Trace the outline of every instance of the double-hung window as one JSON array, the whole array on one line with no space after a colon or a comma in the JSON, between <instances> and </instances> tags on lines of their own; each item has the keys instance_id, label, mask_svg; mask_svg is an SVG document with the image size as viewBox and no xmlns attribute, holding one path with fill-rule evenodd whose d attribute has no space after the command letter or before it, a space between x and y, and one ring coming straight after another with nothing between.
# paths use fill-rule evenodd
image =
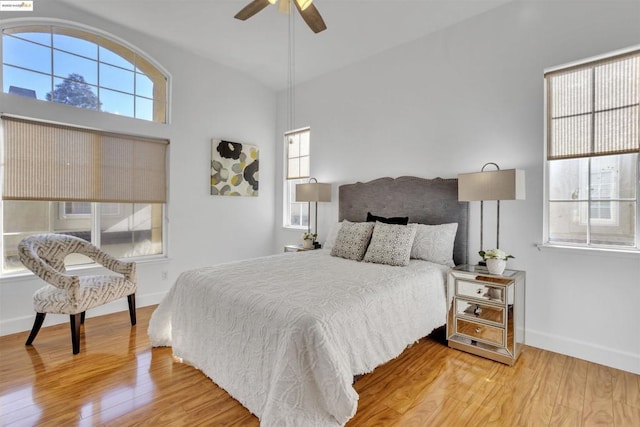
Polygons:
<instances>
[{"instance_id":1,"label":"double-hung window","mask_svg":"<svg viewBox=\"0 0 640 427\"><path fill-rule=\"evenodd\" d=\"M554 69L545 74L546 92L546 159L546 214L545 242L554 245L629 250L640 250L639 235L638 201L639 185L638 179L640 142L640 49L636 49Z\"/></svg>"},{"instance_id":2,"label":"double-hung window","mask_svg":"<svg viewBox=\"0 0 640 427\"><path fill-rule=\"evenodd\" d=\"M295 195L296 184L307 183L310 175L310 128L305 128L285 133L284 138L285 166L284 211L284 215L283 222L285 227L298 228L307 228L309 221L307 203L300 202L296 202L296 193Z\"/></svg>"},{"instance_id":3,"label":"double-hung window","mask_svg":"<svg viewBox=\"0 0 640 427\"><path fill-rule=\"evenodd\" d=\"M0 170L2 175L1 226L1 253L0 274L12 274L26 271L18 259L17 246L23 238L36 233L59 233L77 236L93 243L112 255L121 258L159 257L165 254L164 211L167 193L166 178L168 139L149 138L87 128L81 113L73 123L61 124L13 115L10 107L3 112L0 129L3 160ZM31 98L33 103L45 102L54 116L68 108L61 105L98 111L104 124L113 129L120 129L125 122L114 117L115 114L149 122L166 123L168 115L168 77L150 59L107 34L97 33L80 26L42 23L27 24L15 21L2 28L2 96L6 99L17 96ZM91 263L87 257L67 259L67 265Z\"/></svg>"}]
</instances>

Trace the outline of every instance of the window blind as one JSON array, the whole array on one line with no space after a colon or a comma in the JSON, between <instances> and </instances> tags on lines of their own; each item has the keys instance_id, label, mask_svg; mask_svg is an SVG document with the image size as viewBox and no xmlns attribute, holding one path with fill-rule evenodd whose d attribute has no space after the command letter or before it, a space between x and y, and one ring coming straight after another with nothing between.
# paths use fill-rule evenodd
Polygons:
<instances>
[{"instance_id":1,"label":"window blind","mask_svg":"<svg viewBox=\"0 0 640 427\"><path fill-rule=\"evenodd\" d=\"M553 71L545 74L547 93L547 160L596 156L601 155L631 153L640 151L640 51L634 51L621 55Z\"/></svg>"},{"instance_id":2,"label":"window blind","mask_svg":"<svg viewBox=\"0 0 640 427\"><path fill-rule=\"evenodd\" d=\"M136 137L6 116L2 116L4 143L4 166L3 199L10 200L73 201L147 203L166 203L166 162L167 140Z\"/></svg>"}]
</instances>

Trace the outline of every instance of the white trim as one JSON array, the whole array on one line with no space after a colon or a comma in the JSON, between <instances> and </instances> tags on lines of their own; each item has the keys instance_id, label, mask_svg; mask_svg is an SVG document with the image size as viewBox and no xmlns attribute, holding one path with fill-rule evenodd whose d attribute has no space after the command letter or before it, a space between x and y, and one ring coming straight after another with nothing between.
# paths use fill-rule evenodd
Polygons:
<instances>
[{"instance_id":1,"label":"white trim","mask_svg":"<svg viewBox=\"0 0 640 427\"><path fill-rule=\"evenodd\" d=\"M34 315L17 317L0 321L0 336L30 331L33 325ZM126 298L122 298L110 303L96 307L87 312L87 318L90 318L103 315L115 313L125 313L128 319L128 307ZM136 293L136 309L159 304L165 296L167 292L159 292L157 293L142 295ZM69 317L64 315L56 315L52 314L45 317L44 327L60 324L69 324Z\"/></svg>"},{"instance_id":2,"label":"white trim","mask_svg":"<svg viewBox=\"0 0 640 427\"><path fill-rule=\"evenodd\" d=\"M569 62L564 64L554 66L544 69L543 72L545 74L557 71L563 69L578 66L592 62L598 61L612 57L621 55L629 53L640 50L640 45L634 45L629 47L623 48L598 55L574 61ZM545 88L545 94L546 92L546 86Z\"/></svg>"},{"instance_id":3,"label":"white trim","mask_svg":"<svg viewBox=\"0 0 640 427\"><path fill-rule=\"evenodd\" d=\"M292 134L300 133L306 131L310 131L310 126L306 126L306 127L299 128L297 129L284 132L284 135L285 137Z\"/></svg>"},{"instance_id":4,"label":"white trim","mask_svg":"<svg viewBox=\"0 0 640 427\"><path fill-rule=\"evenodd\" d=\"M544 333L536 330L526 329L526 345L570 356L622 370L634 373L640 375L640 354L636 354L624 351L617 350L607 347L596 345L590 343L556 335Z\"/></svg>"},{"instance_id":5,"label":"white trim","mask_svg":"<svg viewBox=\"0 0 640 427\"><path fill-rule=\"evenodd\" d=\"M587 246L577 246L563 245L546 243L544 244L536 244L535 246L541 251L554 251L601 257L602 256L632 258L640 258L640 249L631 248L627 249L615 248Z\"/></svg>"},{"instance_id":6,"label":"white trim","mask_svg":"<svg viewBox=\"0 0 640 427\"><path fill-rule=\"evenodd\" d=\"M88 263L65 266L67 273L73 272L79 275L88 275L103 274L109 271L104 267L97 263L93 262L86 262ZM170 258L165 254L156 254L152 255L131 257L128 258L118 257L118 259L128 262L134 262L139 265L145 264L144 265L156 263L160 263L164 264L169 262ZM25 269L18 272L10 273L5 273L0 275L0 285L4 282L11 282L25 280L32 280L37 277L30 271Z\"/></svg>"}]
</instances>

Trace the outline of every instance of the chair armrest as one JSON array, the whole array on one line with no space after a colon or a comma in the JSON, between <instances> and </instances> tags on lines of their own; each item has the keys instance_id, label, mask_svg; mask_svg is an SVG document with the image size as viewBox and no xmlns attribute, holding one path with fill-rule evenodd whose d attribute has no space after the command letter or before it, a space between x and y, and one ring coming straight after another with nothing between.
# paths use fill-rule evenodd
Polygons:
<instances>
[{"instance_id":1,"label":"chair armrest","mask_svg":"<svg viewBox=\"0 0 640 427\"><path fill-rule=\"evenodd\" d=\"M133 262L128 262L122 261L100 250L93 246L89 247L88 246L86 251L82 251L82 253L89 257L97 263L113 272L121 274L128 280L134 282L136 281L136 264Z\"/></svg>"},{"instance_id":2,"label":"chair armrest","mask_svg":"<svg viewBox=\"0 0 640 427\"><path fill-rule=\"evenodd\" d=\"M35 251L31 251L25 247L19 245L19 257L21 262L38 277L47 283L67 291L70 299L74 304L77 300L79 295L80 282L78 276L65 274L60 272L52 267L39 257Z\"/></svg>"}]
</instances>

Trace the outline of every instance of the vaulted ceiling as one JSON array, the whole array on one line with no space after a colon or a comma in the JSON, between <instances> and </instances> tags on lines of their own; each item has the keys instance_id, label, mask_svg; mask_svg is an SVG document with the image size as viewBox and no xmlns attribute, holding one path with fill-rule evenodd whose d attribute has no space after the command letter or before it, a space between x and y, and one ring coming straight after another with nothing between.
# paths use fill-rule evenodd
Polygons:
<instances>
[{"instance_id":1,"label":"vaulted ceiling","mask_svg":"<svg viewBox=\"0 0 640 427\"><path fill-rule=\"evenodd\" d=\"M275 6L268 7L247 21L239 21L232 17L251 0L54 0L59 1L203 56L247 74L274 89L286 88L288 80L288 16L278 12ZM298 15L294 25L296 82L302 82L362 60L383 51L419 38L470 18L513 0L315 0L314 4L321 13L328 27L326 31L314 35Z\"/></svg>"}]
</instances>

